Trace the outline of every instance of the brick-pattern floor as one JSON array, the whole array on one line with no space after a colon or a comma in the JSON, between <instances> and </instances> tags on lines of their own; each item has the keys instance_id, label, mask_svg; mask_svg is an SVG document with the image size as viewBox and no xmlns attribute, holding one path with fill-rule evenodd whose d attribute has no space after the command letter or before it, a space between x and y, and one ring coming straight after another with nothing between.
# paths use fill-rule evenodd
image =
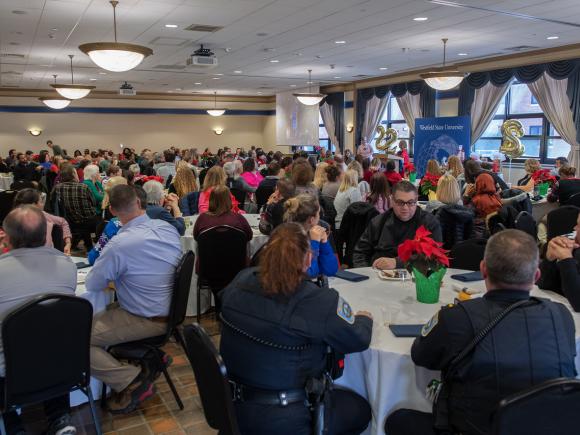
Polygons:
<instances>
[{"instance_id":1,"label":"brick-pattern floor","mask_svg":"<svg viewBox=\"0 0 580 435\"><path fill-rule=\"evenodd\" d=\"M134 412L128 415L119 415L113 416L109 412L101 410L99 402L97 407L100 414L102 430L105 435L142 435L153 434L176 435L192 434L199 435L214 435L218 433L206 424L192 369L181 347L172 341L163 349L173 357L173 363L169 369L170 375L176 386L184 405L184 410L180 410L163 375L155 382L157 394L145 402ZM79 435L95 434L89 405L86 404L73 409L73 418ZM45 428L41 409L35 408L26 411L23 416L28 434L42 434ZM211 318L203 318L203 325L209 333L217 333L217 324ZM219 334L212 337L217 346L219 340ZM191 323L194 319L187 319L186 324Z\"/></svg>"}]
</instances>

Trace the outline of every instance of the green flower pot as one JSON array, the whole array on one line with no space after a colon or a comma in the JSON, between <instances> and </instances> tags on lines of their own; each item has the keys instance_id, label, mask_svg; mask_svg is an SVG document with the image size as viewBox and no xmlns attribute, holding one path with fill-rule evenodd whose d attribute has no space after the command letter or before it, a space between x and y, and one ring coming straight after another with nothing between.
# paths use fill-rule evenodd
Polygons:
<instances>
[{"instance_id":1,"label":"green flower pot","mask_svg":"<svg viewBox=\"0 0 580 435\"><path fill-rule=\"evenodd\" d=\"M425 277L421 272L414 268L413 269L413 273L415 281L417 300L422 303L433 304L439 302L440 289L442 281L447 269L443 267L432 273L429 277Z\"/></svg>"},{"instance_id":2,"label":"green flower pot","mask_svg":"<svg viewBox=\"0 0 580 435\"><path fill-rule=\"evenodd\" d=\"M416 174L415 172L411 172L409 175L409 180L411 183L415 183L416 181Z\"/></svg>"},{"instance_id":3,"label":"green flower pot","mask_svg":"<svg viewBox=\"0 0 580 435\"><path fill-rule=\"evenodd\" d=\"M540 183L538 187L538 191L539 195L544 196L545 196L548 194L549 184L547 183Z\"/></svg>"}]
</instances>

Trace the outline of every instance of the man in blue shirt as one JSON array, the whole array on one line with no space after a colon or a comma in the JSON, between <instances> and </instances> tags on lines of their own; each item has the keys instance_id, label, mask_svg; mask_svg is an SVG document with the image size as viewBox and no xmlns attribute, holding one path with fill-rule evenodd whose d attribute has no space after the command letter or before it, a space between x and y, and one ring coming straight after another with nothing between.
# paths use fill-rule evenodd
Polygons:
<instances>
[{"instance_id":1,"label":"man in blue shirt","mask_svg":"<svg viewBox=\"0 0 580 435\"><path fill-rule=\"evenodd\" d=\"M151 220L142 209L135 188L125 185L117 185L109 192L110 210L123 224L116 237L112 238L102 252L86 279L86 291L103 291L112 281L115 285L119 306L95 315L91 344L91 369L94 376L109 385L116 393L114 399L109 401L110 411L116 413L127 413L133 411L139 403L154 394L152 379L136 366L118 361L104 349L108 346L165 334L173 288L174 274L181 257L180 237L176 229L166 222L157 219Z\"/></svg>"}]
</instances>

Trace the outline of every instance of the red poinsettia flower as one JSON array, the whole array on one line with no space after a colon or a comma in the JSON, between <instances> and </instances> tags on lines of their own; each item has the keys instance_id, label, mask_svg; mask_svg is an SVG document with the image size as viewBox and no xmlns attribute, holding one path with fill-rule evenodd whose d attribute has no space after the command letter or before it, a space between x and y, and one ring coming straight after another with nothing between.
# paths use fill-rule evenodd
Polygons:
<instances>
[{"instance_id":1,"label":"red poinsettia flower","mask_svg":"<svg viewBox=\"0 0 580 435\"><path fill-rule=\"evenodd\" d=\"M161 183L162 184L164 184L163 178L159 176L147 176L143 178L142 179L143 183L145 183L149 181L157 181Z\"/></svg>"},{"instance_id":2,"label":"red poinsettia flower","mask_svg":"<svg viewBox=\"0 0 580 435\"><path fill-rule=\"evenodd\" d=\"M431 238L431 232L421 225L417 230L414 238L406 241L398 246L398 257L409 267L415 267L427 276L430 270L436 270L443 266L449 267L449 259L447 255L447 251L442 248L442 243L438 242Z\"/></svg>"},{"instance_id":3,"label":"red poinsettia flower","mask_svg":"<svg viewBox=\"0 0 580 435\"><path fill-rule=\"evenodd\" d=\"M556 182L556 178L552 175L549 169L542 169L535 171L532 175L532 180L533 178L535 184L548 183L551 187Z\"/></svg>"},{"instance_id":4,"label":"red poinsettia flower","mask_svg":"<svg viewBox=\"0 0 580 435\"><path fill-rule=\"evenodd\" d=\"M416 171L415 168L414 164L410 162L409 162L405 164L404 165L404 171L407 173L411 173Z\"/></svg>"},{"instance_id":5,"label":"red poinsettia flower","mask_svg":"<svg viewBox=\"0 0 580 435\"><path fill-rule=\"evenodd\" d=\"M435 175L426 173L428 174L424 175L419 184L421 193L424 195L428 195L429 191L431 191L435 192L437 188L437 186L440 176Z\"/></svg>"}]
</instances>

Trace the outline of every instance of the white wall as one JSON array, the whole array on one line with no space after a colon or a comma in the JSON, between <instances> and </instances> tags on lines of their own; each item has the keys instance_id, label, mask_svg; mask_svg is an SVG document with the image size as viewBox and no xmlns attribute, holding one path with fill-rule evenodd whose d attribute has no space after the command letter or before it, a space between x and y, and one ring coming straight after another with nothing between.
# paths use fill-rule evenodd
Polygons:
<instances>
[{"instance_id":1,"label":"white wall","mask_svg":"<svg viewBox=\"0 0 580 435\"><path fill-rule=\"evenodd\" d=\"M162 150L170 146L203 148L208 147L214 151L223 146L238 147L262 146L266 149L275 149L275 116L261 115L225 115L217 118L205 115L66 113L53 112L49 113L23 113L1 112L0 117L0 155L6 155L10 148L38 151L45 148L46 140L50 139L64 148L71 154L75 148L104 148L119 149L120 143L138 150L149 148L155 150ZM209 107L207 103L183 101L86 99L72 103L78 107L124 107L192 109ZM273 110L273 105L269 103L225 103L226 108L242 110ZM0 98L0 105L19 106L37 106L41 104L34 98L18 97L20 98ZM27 131L32 128L37 128L43 131L41 136L33 137ZM218 127L223 129L223 134L219 136L212 131Z\"/></svg>"}]
</instances>

